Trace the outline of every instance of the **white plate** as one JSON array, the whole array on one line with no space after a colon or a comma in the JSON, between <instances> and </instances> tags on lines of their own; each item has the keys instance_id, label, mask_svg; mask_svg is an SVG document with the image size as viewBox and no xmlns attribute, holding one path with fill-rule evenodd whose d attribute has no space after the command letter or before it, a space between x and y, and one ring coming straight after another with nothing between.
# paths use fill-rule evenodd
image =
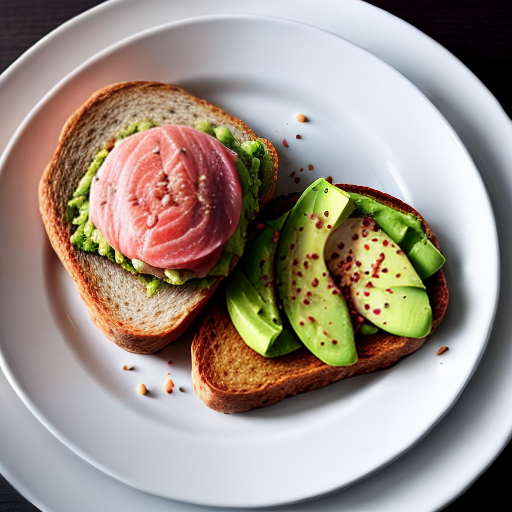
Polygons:
<instances>
[{"instance_id":1,"label":"white plate","mask_svg":"<svg viewBox=\"0 0 512 512\"><path fill-rule=\"evenodd\" d=\"M503 402L504 394L494 387L489 372L484 373L477 373L478 388L470 385L471 395L466 391L462 399L463 405L455 408L459 415L451 414L453 429L444 422L417 448L392 466L373 478L323 503L323 508L336 509L339 503L365 505L374 510L409 510L412 504L419 510L418 496L422 496L421 505L430 510L444 504L463 488L488 462L508 437L510 426L499 407ZM365 29L359 29L359 40L384 56L394 55L397 61L402 63L402 72L409 72L420 84L432 87L433 82L439 82L432 95L441 103L449 101L457 105L457 95L452 88L461 80L466 86L466 95L474 98L475 110L462 109L447 111L455 122L466 126L464 134L470 143L475 131L479 136L471 148L485 169L505 169L510 161L499 142L510 137L510 126L504 123L504 115L478 81L450 56L423 36L406 25L378 10L362 5L356 6L350 2L340 7L340 32L349 34L364 22ZM56 468L58 478L74 485L81 504L94 502L101 507L101 498L117 497L112 507L122 503L121 495L126 498L122 505L125 509L137 510L135 503L150 503L153 510L176 509L177 505L146 496L147 500L125 488L118 488L112 480L97 478L93 481L103 490L97 497L88 492L87 482L82 488L82 476L90 483L91 472L77 459L70 460L57 446L51 446L59 451L56 463L67 464ZM48 487L36 485L42 468L37 470L38 456L33 457L33 466L21 476L10 470L22 459L8 456L17 452L3 445L3 468L23 488L22 482L29 480L43 496ZM501 375L500 383L505 383L508 373L499 371L506 367L508 353L502 349L496 354L496 344L491 358L493 376ZM74 511L80 505L71 493L64 492L58 484L52 488L53 503L66 509L65 503L74 503ZM456 458L465 451L468 442L479 448L480 455L461 468ZM422 73L418 67L426 65L417 59L418 54L431 58L439 65L447 68L446 74L436 75L436 67ZM69 464L81 471L81 476L74 482L66 471L59 471ZM411 37L417 51L410 57L403 44L405 37ZM485 447L480 443L482 427L495 433L490 444L486 435ZM471 414L475 409L468 406L475 396L479 401L479 410L484 414ZM393 481L393 494L382 493L382 485ZM36 454L49 454L44 449L38 450L38 443L28 443ZM96 26L99 20L108 18L102 10L100 19L90 16L91 26ZM149 16L144 20L141 12L138 21L147 23ZM437 490L425 495L424 488ZM376 28L384 32L384 36L379 38ZM16 418L21 422L28 419L22 415ZM47 440L39 429L40 441ZM12 437L16 432L15 428L7 431ZM124 11L111 10L113 16ZM38 433L37 428L30 431L30 435ZM450 433L453 438L445 442ZM323 24L330 25L330 19ZM504 188L501 195L507 195Z\"/></svg>"},{"instance_id":2,"label":"white plate","mask_svg":"<svg viewBox=\"0 0 512 512\"><path fill-rule=\"evenodd\" d=\"M266 506L314 497L346 486L389 463L418 441L452 405L471 375L484 349L496 305L498 276L497 246L491 209L475 168L450 126L425 97L397 71L350 42L309 26L266 17L224 16L190 20L158 28L121 43L82 66L39 105L4 158L0 186L0 224L4 239L17 239L0 254L0 268L7 268L18 277L5 285L1 292L11 300L1 313L3 369L15 388L39 419L68 446L109 475L149 493L189 502L220 506ZM400 197L423 213L440 238L449 262L446 269L454 299L445 323L426 348L389 372L351 380L250 414L227 416L210 411L194 396L190 380L189 341L187 337L157 356L130 356L106 340L90 320L73 284L49 248L38 217L36 190L41 172L51 155L64 120L98 87L131 78L173 82L242 118L259 134L275 142L281 161L277 193L303 188L317 177L331 175L335 181L368 185ZM487 252L474 251L474 240L462 229L469 211L479 211L472 224ZM161 388L169 369L177 386L187 391L169 396ZM453 357L442 366L434 353L441 344L453 347ZM134 392L138 382L144 382L151 392L145 399ZM303 124L293 122L296 112L305 112L310 122ZM14 219L8 215L22 202L26 206ZM24 325L18 313L29 314L35 322ZM313 479L306 470L311 464L318 468ZM120 370L124 362L135 367L130 373ZM37 151L25 151L36 139ZM244 46L231 45L243 35Z\"/></svg>"}]
</instances>

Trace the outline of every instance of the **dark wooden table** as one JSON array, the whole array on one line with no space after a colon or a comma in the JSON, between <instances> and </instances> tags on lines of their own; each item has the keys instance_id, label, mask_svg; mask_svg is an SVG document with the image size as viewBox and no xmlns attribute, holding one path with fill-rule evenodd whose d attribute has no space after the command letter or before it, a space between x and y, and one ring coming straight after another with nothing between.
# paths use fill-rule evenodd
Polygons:
<instances>
[{"instance_id":1,"label":"dark wooden table","mask_svg":"<svg viewBox=\"0 0 512 512\"><path fill-rule=\"evenodd\" d=\"M392 13L421 30L448 49L473 71L498 99L508 115L512 117L512 0L374 0L369 2ZM0 0L0 74L26 50L52 30L74 16L102 2L97 0ZM487 510L506 509L503 505L510 502L508 486L503 484L512 462L512 448L510 444L486 472L460 497L444 510L451 512L468 511L474 504L485 503ZM17 493L0 474L0 512L35 512L39 510Z\"/></svg>"}]
</instances>

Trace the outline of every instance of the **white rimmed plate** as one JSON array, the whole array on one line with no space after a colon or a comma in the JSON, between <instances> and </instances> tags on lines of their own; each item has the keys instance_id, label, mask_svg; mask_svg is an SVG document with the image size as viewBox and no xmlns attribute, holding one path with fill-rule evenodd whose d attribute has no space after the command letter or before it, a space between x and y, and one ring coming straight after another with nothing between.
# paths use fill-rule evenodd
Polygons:
<instances>
[{"instance_id":1,"label":"white rimmed plate","mask_svg":"<svg viewBox=\"0 0 512 512\"><path fill-rule=\"evenodd\" d=\"M161 358L133 358L137 372L123 373L119 368L128 358L94 331L66 275L48 252L45 261L35 262L31 249L45 240L38 223L37 208L27 209L2 230L19 241L17 256L6 250L5 259L24 272L6 291L12 299L25 300L17 290L27 279L32 286L33 326L19 325L15 313L20 304L15 300L2 313L4 369L23 399L47 426L78 453L108 473L136 487L161 495L198 503L229 505L264 505L310 497L347 485L394 459L426 433L449 408L469 378L483 350L493 316L497 289L497 253L492 215L479 177L451 128L416 89L400 75L364 51L330 35L304 26L271 19L229 17L182 23L150 32L120 45L87 65L42 103L6 156L1 179L1 204L6 214L24 197L17 194L22 178L34 198L39 173L50 156L57 133L68 114L98 87L117 80L143 78L176 82L241 116L262 135L274 140L283 158L280 190L302 186L315 176L330 174L338 181L349 181L381 188L402 197L420 210L436 230L453 265L447 268L455 296L468 302L454 308L437 337L438 343L456 346L464 340L464 353L440 367L433 343L386 374L357 379L248 415L227 418L208 411L190 392L184 343ZM244 28L245 37L265 29L266 43L277 55L270 83L242 58L234 70L221 58L225 45L213 36L227 37ZM479 214L481 242L490 248L491 258L486 254L487 276L472 278L484 257L469 249L469 238L455 227L466 217L459 209L468 202ZM176 360L171 370L179 386L181 378L186 392L173 401L155 391L155 400L142 401L134 394L135 379L143 379L157 391L168 368L167 357ZM282 138L295 139L293 116L297 110L306 111L312 122L301 127L303 138L285 151L279 144ZM169 63L171 56L161 50L183 40L190 42L188 60ZM356 442L371 433L375 443L362 458ZM38 158L22 150L30 140L38 140ZM57 323L49 322L43 295L47 292ZM312 481L306 470L312 463L322 469ZM311 162L316 168L309 174L298 170ZM302 182L296 185L289 176L294 170ZM342 68L341 76L329 65L334 61ZM285 485L275 485L280 474L285 474ZM198 61L211 51L216 59ZM207 34L211 45L197 44ZM343 468L338 465L341 452L347 463ZM244 476L235 465L243 460ZM201 452L200 464L190 458ZM339 167L340 176L332 168L333 160ZM385 414L387 425L377 424ZM462 189L462 199L453 193ZM47 283L41 278L47 269ZM446 185L439 191L441 178Z\"/></svg>"}]
</instances>

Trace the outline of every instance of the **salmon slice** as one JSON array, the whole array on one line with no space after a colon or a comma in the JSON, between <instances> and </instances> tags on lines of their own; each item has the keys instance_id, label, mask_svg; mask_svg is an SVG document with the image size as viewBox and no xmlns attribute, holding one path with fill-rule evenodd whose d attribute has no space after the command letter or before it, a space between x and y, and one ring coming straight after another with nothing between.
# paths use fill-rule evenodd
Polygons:
<instances>
[{"instance_id":1,"label":"salmon slice","mask_svg":"<svg viewBox=\"0 0 512 512\"><path fill-rule=\"evenodd\" d=\"M186 126L164 125L133 135L117 143L97 173L91 186L89 212L90 219L112 247L130 259L137 259L158 268L191 270L199 277L206 275L213 267L222 253L223 246L236 230L242 210L242 193L236 163L238 156L212 136Z\"/></svg>"}]
</instances>

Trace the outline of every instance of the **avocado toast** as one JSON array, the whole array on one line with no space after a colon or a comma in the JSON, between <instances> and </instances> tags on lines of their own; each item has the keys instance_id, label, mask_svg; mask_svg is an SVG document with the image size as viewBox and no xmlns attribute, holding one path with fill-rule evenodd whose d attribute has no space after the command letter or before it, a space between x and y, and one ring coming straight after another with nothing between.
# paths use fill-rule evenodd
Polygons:
<instances>
[{"instance_id":1,"label":"avocado toast","mask_svg":"<svg viewBox=\"0 0 512 512\"><path fill-rule=\"evenodd\" d=\"M210 408L225 413L242 412L272 404L291 396L322 387L342 379L388 368L421 347L438 326L445 314L449 299L448 285L441 267L444 260L435 235L418 212L398 199L373 189L351 185L337 185L353 202L350 212L340 212L341 225L355 208L369 222L379 220L391 231L400 224L403 246L395 251L414 255L419 252L428 254L419 258L418 270L422 275L420 282L409 277L404 280L398 271L394 272L397 288L385 283L384 291L389 297L399 290L407 290L407 304L412 296L412 310L424 303L423 292L428 299L428 306L420 316L420 327L399 317L410 317L410 313L394 315L396 335L375 326L375 320L367 321L358 309L353 297L362 290L351 286L332 270L343 260L342 268L346 268L347 256L337 253L323 241L328 251L317 259L318 248L307 242L305 255L309 256L307 268L295 252L300 248L296 240L289 240L283 230L275 238L275 270L277 310L286 317L282 322L283 328L277 336L267 336L267 354L259 353L243 339L232 320L224 300L220 298L211 307L192 344L192 376L196 393ZM260 228L292 210L299 198L297 193L272 200L258 219ZM325 303L326 313L317 318L315 314L304 314L304 305L311 306L321 278L332 296ZM274 345L284 331L301 336L301 328L310 330L297 345L287 339L281 351ZM317 227L328 218L333 219L333 212L322 209L322 215L306 212ZM329 322L342 325L336 328L349 333L342 339L334 338L328 327ZM291 289L280 277L279 265L291 268ZM321 270L320 277L305 272L321 259L328 271ZM367 307L372 312L396 308L387 297L384 303ZM301 306L297 315L287 304L297 304L297 289L301 294ZM352 284L360 281L353 268L347 271ZM375 259L382 258L381 251L370 256L372 269L376 268ZM390 206L408 226L395 221L397 217L389 212ZM331 298L340 299L341 294L345 299L345 311L339 300L333 305ZM388 237L379 238L379 244L389 245ZM299 277L308 278L306 287L298 282ZM334 355L324 350L327 345L336 351ZM307 228L298 224L295 231L300 232ZM296 263L303 265L299 270L293 270ZM370 239L377 240L374 229ZM347 325L347 312L352 325ZM362 292L375 288L373 284ZM292 290L293 296L282 288Z\"/></svg>"},{"instance_id":2,"label":"avocado toast","mask_svg":"<svg viewBox=\"0 0 512 512\"><path fill-rule=\"evenodd\" d=\"M241 176L242 199L237 201L247 224L259 208L272 197L277 176L277 155L271 143L259 138L245 123L206 101L193 96L179 87L163 83L138 81L113 84L98 91L70 117L63 129L55 152L40 181L39 192L40 213L51 244L75 283L92 319L105 335L125 350L136 353L153 353L181 335L211 297L223 276L228 273L243 249L245 234L238 230L226 243L218 261L221 272L189 280L186 269L158 268L117 250L91 222L89 207L90 194L98 178L109 179L100 173L115 152L139 137L156 132L158 136L148 135L151 145L138 161L151 166L174 159L178 163L156 183L138 178L134 184L138 197L127 195L132 189L127 187L118 204L138 206L152 193L157 201L159 219L175 208L183 219L192 218L179 209L181 186L193 191L188 197L194 197L194 213L206 213L211 206L207 194L197 192L209 179L202 171L197 177L171 174L172 169L189 169L188 161L193 159L188 147L179 146L168 158L159 145L166 135L158 132L166 125L179 125L182 130L193 129L216 144L231 145L225 151L236 157L234 149L239 149L245 143L254 144L263 155L260 159L247 154L243 166L239 154L235 166L255 178L249 183ZM147 232L158 228L157 215L146 211L142 220L145 239ZM176 193L162 194L160 189L177 182ZM113 197L117 187L110 185L105 191ZM152 185L139 192L136 188L139 183ZM250 168L256 161L263 162L261 168ZM101 209L110 197L98 200ZM147 211L152 205L143 204Z\"/></svg>"}]
</instances>

